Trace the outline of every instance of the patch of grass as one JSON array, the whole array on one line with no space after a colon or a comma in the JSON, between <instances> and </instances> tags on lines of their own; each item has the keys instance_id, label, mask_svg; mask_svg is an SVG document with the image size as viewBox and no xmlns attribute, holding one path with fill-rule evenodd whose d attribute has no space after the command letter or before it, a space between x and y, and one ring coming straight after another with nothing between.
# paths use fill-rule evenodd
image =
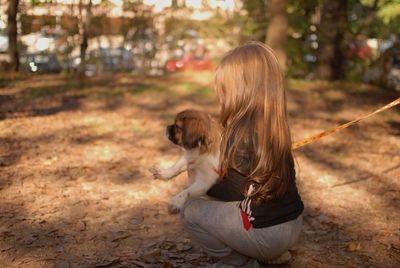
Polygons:
<instances>
[{"instance_id":1,"label":"patch of grass","mask_svg":"<svg viewBox=\"0 0 400 268\"><path fill-rule=\"evenodd\" d=\"M184 82L182 85L182 86L186 93L187 92L191 92L195 89L197 85L195 83L189 82Z\"/></svg>"},{"instance_id":2,"label":"patch of grass","mask_svg":"<svg viewBox=\"0 0 400 268\"><path fill-rule=\"evenodd\" d=\"M345 92L350 93L358 93L371 92L380 91L379 87L372 85L360 83L345 81L336 81L314 80L313 81L298 79L288 79L288 83L287 83L289 90L303 89L306 90L332 90Z\"/></svg>"},{"instance_id":3,"label":"patch of grass","mask_svg":"<svg viewBox=\"0 0 400 268\"><path fill-rule=\"evenodd\" d=\"M175 120L175 116L177 115L174 114L164 114L159 117L164 121L171 122L173 122Z\"/></svg>"},{"instance_id":4,"label":"patch of grass","mask_svg":"<svg viewBox=\"0 0 400 268\"><path fill-rule=\"evenodd\" d=\"M88 95L92 95L96 98L100 99L105 98L110 98L119 97L123 96L123 93L120 91L114 89L106 88L98 88L92 92L88 92L87 96Z\"/></svg>"},{"instance_id":5,"label":"patch of grass","mask_svg":"<svg viewBox=\"0 0 400 268\"><path fill-rule=\"evenodd\" d=\"M206 86L202 86L204 87L200 87L196 89L195 94L202 97L206 97L210 96L213 92L213 91L210 87Z\"/></svg>"},{"instance_id":6,"label":"patch of grass","mask_svg":"<svg viewBox=\"0 0 400 268\"><path fill-rule=\"evenodd\" d=\"M133 84L134 88L128 91L131 94L135 95L142 94L146 92L167 92L169 91L167 87L162 86L154 84L141 83L139 82L140 83L135 83Z\"/></svg>"},{"instance_id":7,"label":"patch of grass","mask_svg":"<svg viewBox=\"0 0 400 268\"><path fill-rule=\"evenodd\" d=\"M93 132L97 135L102 135L106 134L111 133L116 130L116 127L114 125L106 124L97 124L91 127L92 132Z\"/></svg>"}]
</instances>

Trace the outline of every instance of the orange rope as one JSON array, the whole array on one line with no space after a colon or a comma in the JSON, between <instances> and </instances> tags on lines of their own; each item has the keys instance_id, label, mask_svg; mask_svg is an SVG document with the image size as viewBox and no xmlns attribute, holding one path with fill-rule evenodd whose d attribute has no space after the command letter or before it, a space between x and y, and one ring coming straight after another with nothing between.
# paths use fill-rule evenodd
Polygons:
<instances>
[{"instance_id":1,"label":"orange rope","mask_svg":"<svg viewBox=\"0 0 400 268\"><path fill-rule=\"evenodd\" d=\"M329 135L340 130L348 127L354 124L371 116L400 104L400 98L399 98L367 115L354 120L339 126L334 127L330 129L317 134L310 137L302 141L293 143L292 146L292 150L296 149L305 145L313 142L321 138Z\"/></svg>"}]
</instances>

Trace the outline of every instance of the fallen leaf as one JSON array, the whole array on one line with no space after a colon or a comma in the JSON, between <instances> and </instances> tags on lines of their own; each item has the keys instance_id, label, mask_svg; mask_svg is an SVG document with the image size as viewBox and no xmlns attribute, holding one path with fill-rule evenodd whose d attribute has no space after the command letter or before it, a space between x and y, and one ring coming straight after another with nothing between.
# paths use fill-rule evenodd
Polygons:
<instances>
[{"instance_id":1,"label":"fallen leaf","mask_svg":"<svg viewBox=\"0 0 400 268\"><path fill-rule=\"evenodd\" d=\"M115 242L119 240L124 239L130 236L130 234L125 232L126 231L119 231L111 233L110 237L109 238L111 242Z\"/></svg>"},{"instance_id":2,"label":"fallen leaf","mask_svg":"<svg viewBox=\"0 0 400 268\"><path fill-rule=\"evenodd\" d=\"M86 217L88 213L87 212L82 209L84 208L79 207L75 207L72 211L70 217L71 218L77 220L82 219Z\"/></svg>"},{"instance_id":3,"label":"fallen leaf","mask_svg":"<svg viewBox=\"0 0 400 268\"><path fill-rule=\"evenodd\" d=\"M106 267L111 265L114 264L118 263L121 260L118 258L114 258L116 257L112 258L111 257L109 258L104 259L97 263L96 263L95 267Z\"/></svg>"},{"instance_id":4,"label":"fallen leaf","mask_svg":"<svg viewBox=\"0 0 400 268\"><path fill-rule=\"evenodd\" d=\"M58 245L56 246L56 250L59 254L60 253L64 252L64 246L62 245Z\"/></svg>"},{"instance_id":5,"label":"fallen leaf","mask_svg":"<svg viewBox=\"0 0 400 268\"><path fill-rule=\"evenodd\" d=\"M178 251L185 252L190 250L191 248L192 250L192 246L189 244L183 244L179 243L176 248L177 248Z\"/></svg>"},{"instance_id":6,"label":"fallen leaf","mask_svg":"<svg viewBox=\"0 0 400 268\"><path fill-rule=\"evenodd\" d=\"M168 258L171 259L182 259L184 258L180 255L175 253L167 253Z\"/></svg>"},{"instance_id":7,"label":"fallen leaf","mask_svg":"<svg viewBox=\"0 0 400 268\"><path fill-rule=\"evenodd\" d=\"M150 266L145 263L142 262L137 260L133 260L131 261L132 263L144 268L149 268Z\"/></svg>"},{"instance_id":8,"label":"fallen leaf","mask_svg":"<svg viewBox=\"0 0 400 268\"><path fill-rule=\"evenodd\" d=\"M56 262L54 266L56 268L70 268L70 265L68 261L64 260L60 260Z\"/></svg>"},{"instance_id":9,"label":"fallen leaf","mask_svg":"<svg viewBox=\"0 0 400 268\"><path fill-rule=\"evenodd\" d=\"M143 247L148 248L156 246L158 244L163 242L164 241L163 237L160 237L158 238L145 240L142 245Z\"/></svg>"},{"instance_id":10,"label":"fallen leaf","mask_svg":"<svg viewBox=\"0 0 400 268\"><path fill-rule=\"evenodd\" d=\"M31 233L26 235L22 238L22 242L27 245L31 244L38 239L38 234L35 233Z\"/></svg>"},{"instance_id":11,"label":"fallen leaf","mask_svg":"<svg viewBox=\"0 0 400 268\"><path fill-rule=\"evenodd\" d=\"M86 223L83 221L78 221L78 223L76 225L76 229L79 231L85 231L86 229Z\"/></svg>"},{"instance_id":12,"label":"fallen leaf","mask_svg":"<svg viewBox=\"0 0 400 268\"><path fill-rule=\"evenodd\" d=\"M194 253L190 254L187 254L184 258L186 259L184 260L190 261L197 260L195 259L200 259L202 256L202 254L198 253Z\"/></svg>"},{"instance_id":13,"label":"fallen leaf","mask_svg":"<svg viewBox=\"0 0 400 268\"><path fill-rule=\"evenodd\" d=\"M167 261L165 261L163 265L163 268L173 268L174 267L173 264Z\"/></svg>"},{"instance_id":14,"label":"fallen leaf","mask_svg":"<svg viewBox=\"0 0 400 268\"><path fill-rule=\"evenodd\" d=\"M352 252L358 251L361 250L361 243L357 242L352 242L348 244L348 250Z\"/></svg>"},{"instance_id":15,"label":"fallen leaf","mask_svg":"<svg viewBox=\"0 0 400 268\"><path fill-rule=\"evenodd\" d=\"M149 251L145 252L141 255L141 259L145 261L147 263L154 263L158 262L158 258L159 258L161 253L160 249L156 249Z\"/></svg>"},{"instance_id":16,"label":"fallen leaf","mask_svg":"<svg viewBox=\"0 0 400 268\"><path fill-rule=\"evenodd\" d=\"M129 224L130 223L133 225L138 225L142 223L143 223L144 219L143 215L138 215L133 217L129 220Z\"/></svg>"}]
</instances>

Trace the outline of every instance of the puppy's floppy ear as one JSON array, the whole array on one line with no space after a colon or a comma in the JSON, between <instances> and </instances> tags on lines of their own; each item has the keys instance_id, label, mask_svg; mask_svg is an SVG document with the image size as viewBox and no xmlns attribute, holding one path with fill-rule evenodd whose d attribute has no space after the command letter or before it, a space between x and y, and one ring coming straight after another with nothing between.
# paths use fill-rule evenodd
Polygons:
<instances>
[{"instance_id":1,"label":"puppy's floppy ear","mask_svg":"<svg viewBox=\"0 0 400 268\"><path fill-rule=\"evenodd\" d=\"M182 143L185 148L192 149L199 147L205 143L208 129L209 128L207 122L201 118L191 117L186 117L188 118L184 118L183 122L182 137Z\"/></svg>"}]
</instances>

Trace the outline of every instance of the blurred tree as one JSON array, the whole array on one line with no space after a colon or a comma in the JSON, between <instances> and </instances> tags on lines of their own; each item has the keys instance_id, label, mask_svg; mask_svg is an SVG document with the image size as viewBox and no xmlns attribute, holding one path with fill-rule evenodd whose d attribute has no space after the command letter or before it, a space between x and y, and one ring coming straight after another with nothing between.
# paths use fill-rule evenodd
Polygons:
<instances>
[{"instance_id":1,"label":"blurred tree","mask_svg":"<svg viewBox=\"0 0 400 268\"><path fill-rule=\"evenodd\" d=\"M386 3L380 6L380 7L377 14L379 18L383 21L386 26L389 26L391 33L396 34L400 34L400 1L398 0L394 0L392 1L385 1Z\"/></svg>"},{"instance_id":2,"label":"blurred tree","mask_svg":"<svg viewBox=\"0 0 400 268\"><path fill-rule=\"evenodd\" d=\"M376 13L379 8L379 0L349 0L348 4L349 6L348 26L348 30L350 34L356 36L356 35L365 34L369 35L368 32L370 28L374 23L376 19Z\"/></svg>"},{"instance_id":3,"label":"blurred tree","mask_svg":"<svg viewBox=\"0 0 400 268\"><path fill-rule=\"evenodd\" d=\"M314 56L315 48L310 46L311 42L316 44L316 40L309 40L315 36L316 26L318 22L318 13L320 9L322 0L287 0L286 8L287 12L287 28L282 30L280 35L283 39L287 38L286 57L286 69L289 74L303 77L308 74L311 70L310 62L303 61L305 55ZM240 38L239 43L243 43L249 40L256 40L266 42L266 35L270 17L270 13L275 14L270 8L271 3L266 0L244 0L243 5L245 15L240 11L234 21L241 21L240 26ZM285 26L278 23L279 26ZM276 31L278 35L280 31Z\"/></svg>"},{"instance_id":4,"label":"blurred tree","mask_svg":"<svg viewBox=\"0 0 400 268\"><path fill-rule=\"evenodd\" d=\"M319 44L317 54L317 75L320 79L335 80L343 78L344 70L343 66L344 64L344 46L343 42L345 33L347 28L347 0L338 0L334 1L326 0L323 3L322 15L320 24L318 28L318 34Z\"/></svg>"},{"instance_id":5,"label":"blurred tree","mask_svg":"<svg viewBox=\"0 0 400 268\"><path fill-rule=\"evenodd\" d=\"M387 38L392 34L400 34L400 0L349 0L348 5L349 14L348 18L349 22L348 27L349 33L354 36L361 35L378 38Z\"/></svg>"},{"instance_id":6,"label":"blurred tree","mask_svg":"<svg viewBox=\"0 0 400 268\"><path fill-rule=\"evenodd\" d=\"M319 20L319 15L321 4L321 0L288 0L288 42L286 51L287 55L287 74L291 76L305 78L308 74L310 78L313 77L312 71L314 67L315 56L317 45L316 25Z\"/></svg>"},{"instance_id":7,"label":"blurred tree","mask_svg":"<svg viewBox=\"0 0 400 268\"><path fill-rule=\"evenodd\" d=\"M126 34L123 31L124 39L124 46L128 44L135 49L133 49L134 55L132 61L135 67L136 71L142 74L148 74L151 70L154 64L157 51L159 47L157 36L158 24L156 27L156 17L152 9L148 6L144 5L143 1L137 0L124 0L124 10L128 10L134 14L134 17L131 24L125 28ZM159 16L162 16L160 12Z\"/></svg>"},{"instance_id":8,"label":"blurred tree","mask_svg":"<svg viewBox=\"0 0 400 268\"><path fill-rule=\"evenodd\" d=\"M274 50L279 62L281 69L285 71L286 69L286 56L287 34L288 27L287 8L287 0L269 0L268 5L269 20L266 39L266 43Z\"/></svg>"},{"instance_id":9,"label":"blurred tree","mask_svg":"<svg viewBox=\"0 0 400 268\"><path fill-rule=\"evenodd\" d=\"M9 70L12 71L18 71L19 67L19 55L17 39L18 32L17 31L17 17L19 2L19 0L9 0L9 3L7 11L8 19L7 29L9 42L8 53L10 59L10 63Z\"/></svg>"},{"instance_id":10,"label":"blurred tree","mask_svg":"<svg viewBox=\"0 0 400 268\"><path fill-rule=\"evenodd\" d=\"M267 0L243 0L243 7L245 11L246 9L247 14L246 18L242 26L242 31L244 31L242 38L245 39L257 40L258 41L265 42L266 38L266 31L268 19ZM239 21L241 18L241 16L238 16Z\"/></svg>"},{"instance_id":11,"label":"blurred tree","mask_svg":"<svg viewBox=\"0 0 400 268\"><path fill-rule=\"evenodd\" d=\"M88 2L84 3L85 0L80 0L79 3L79 22L80 46L80 63L78 71L79 76L82 78L85 76L86 64L86 52L88 45L88 32L92 13L91 15L92 2L91 0L87 0L87 1Z\"/></svg>"}]
</instances>

